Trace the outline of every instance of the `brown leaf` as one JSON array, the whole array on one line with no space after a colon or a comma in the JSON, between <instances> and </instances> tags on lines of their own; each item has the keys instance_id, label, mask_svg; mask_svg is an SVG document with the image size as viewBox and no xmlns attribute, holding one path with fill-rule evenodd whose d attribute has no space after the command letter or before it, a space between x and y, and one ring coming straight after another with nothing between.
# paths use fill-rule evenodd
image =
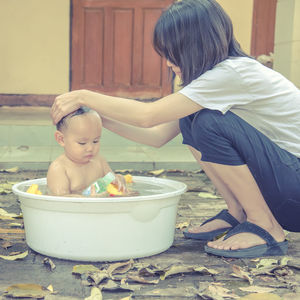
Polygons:
<instances>
[{"instance_id":1,"label":"brown leaf","mask_svg":"<svg viewBox=\"0 0 300 300\"><path fill-rule=\"evenodd\" d=\"M12 247L13 244L7 241L3 241L5 242L1 243L1 247L5 249L7 249L11 247Z\"/></svg>"},{"instance_id":2,"label":"brown leaf","mask_svg":"<svg viewBox=\"0 0 300 300\"><path fill-rule=\"evenodd\" d=\"M236 265L232 265L232 268L234 273L230 275L232 275L232 276L244 279L246 279L250 284L251 285L253 284L253 280L250 276L250 273L244 271L241 267Z\"/></svg>"},{"instance_id":3,"label":"brown leaf","mask_svg":"<svg viewBox=\"0 0 300 300\"><path fill-rule=\"evenodd\" d=\"M133 291L138 289L141 287L130 285L130 286L126 284L118 284L112 280L108 280L106 283L102 284L99 286L101 290L112 291L116 291L120 290L127 291Z\"/></svg>"},{"instance_id":4,"label":"brown leaf","mask_svg":"<svg viewBox=\"0 0 300 300\"><path fill-rule=\"evenodd\" d=\"M234 299L239 299L240 297L232 293L229 292L231 291L223 287L223 284L219 283L214 283L207 285L209 283L205 282L204 283L204 287L202 287L203 282L200 282L200 284L199 289L197 294L202 298L200 299L218 300L229 299L227 298Z\"/></svg>"},{"instance_id":5,"label":"brown leaf","mask_svg":"<svg viewBox=\"0 0 300 300\"><path fill-rule=\"evenodd\" d=\"M96 285L98 285L105 279L109 278L109 274L108 274L107 270L99 270L99 271L91 273L88 277L92 279Z\"/></svg>"},{"instance_id":6,"label":"brown leaf","mask_svg":"<svg viewBox=\"0 0 300 300\"><path fill-rule=\"evenodd\" d=\"M51 271L53 271L56 267L52 260L49 258L44 258L43 262L44 264L45 265L50 268Z\"/></svg>"},{"instance_id":7,"label":"brown leaf","mask_svg":"<svg viewBox=\"0 0 300 300\"><path fill-rule=\"evenodd\" d=\"M142 283L145 284L157 284L159 283L159 279L152 280L148 280L144 278L137 275L128 275L128 279L130 279L136 282Z\"/></svg>"},{"instance_id":8,"label":"brown leaf","mask_svg":"<svg viewBox=\"0 0 300 300\"><path fill-rule=\"evenodd\" d=\"M112 279L113 277L113 275L116 274L123 274L127 272L132 268L134 262L131 258L129 261L116 263L112 264L108 267L107 272Z\"/></svg>"}]
</instances>

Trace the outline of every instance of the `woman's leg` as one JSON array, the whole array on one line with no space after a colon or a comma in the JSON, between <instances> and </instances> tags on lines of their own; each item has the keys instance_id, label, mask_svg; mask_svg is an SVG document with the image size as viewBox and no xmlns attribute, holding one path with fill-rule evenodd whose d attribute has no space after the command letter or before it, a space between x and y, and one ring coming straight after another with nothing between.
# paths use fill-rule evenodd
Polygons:
<instances>
[{"instance_id":1,"label":"woman's leg","mask_svg":"<svg viewBox=\"0 0 300 300\"><path fill-rule=\"evenodd\" d=\"M211 169L207 163L201 161L201 153L194 148L189 146L191 152L203 170L210 179L220 194L221 194L227 205L229 213L234 217L240 222L244 222L246 220L246 216L244 212L242 207L232 192L219 176L218 173ZM225 228L231 226L225 221L220 219L216 219L211 221L200 226L196 226L190 227L188 231L193 233L204 232L209 232L218 229Z\"/></svg>"},{"instance_id":2,"label":"woman's leg","mask_svg":"<svg viewBox=\"0 0 300 300\"><path fill-rule=\"evenodd\" d=\"M224 115L216 111L202 110L191 119L191 136L186 135L186 124L182 123L184 142L196 148L198 153L202 153L201 165L223 196L229 208L234 211L239 211L242 207L247 216L247 220L265 229L278 241L282 241L284 237L283 231L276 218L289 230L299 230L300 225L297 217L300 211L300 164L298 159L281 149L254 128L232 113ZM249 233L242 233L227 239L226 241L219 240L214 242L210 242L208 246L222 249L232 249L247 248L265 242L257 236Z\"/></svg>"},{"instance_id":3,"label":"woman's leg","mask_svg":"<svg viewBox=\"0 0 300 300\"><path fill-rule=\"evenodd\" d=\"M284 233L281 227L276 220L265 201L247 165L235 166L222 165L213 163L206 163L208 168L216 172L223 182L238 200L246 215L247 221L255 224L261 227L271 234L276 241L281 243L285 238ZM230 250L229 249L235 250L243 248L247 248L266 243L259 236L249 233L240 233L242 234L235 235L223 241L222 239L208 243L208 246L220 249Z\"/></svg>"}]
</instances>

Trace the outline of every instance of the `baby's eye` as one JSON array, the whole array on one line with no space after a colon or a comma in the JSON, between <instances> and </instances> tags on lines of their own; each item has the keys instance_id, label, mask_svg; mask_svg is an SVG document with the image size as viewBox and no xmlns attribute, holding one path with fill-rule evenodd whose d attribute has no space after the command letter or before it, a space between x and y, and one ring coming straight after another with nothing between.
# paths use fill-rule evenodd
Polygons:
<instances>
[{"instance_id":1,"label":"baby's eye","mask_svg":"<svg viewBox=\"0 0 300 300\"><path fill-rule=\"evenodd\" d=\"M79 145L85 145L87 143L82 142L78 142Z\"/></svg>"},{"instance_id":2,"label":"baby's eye","mask_svg":"<svg viewBox=\"0 0 300 300\"><path fill-rule=\"evenodd\" d=\"M99 140L94 140L93 143L97 144L98 142L99 144Z\"/></svg>"}]
</instances>

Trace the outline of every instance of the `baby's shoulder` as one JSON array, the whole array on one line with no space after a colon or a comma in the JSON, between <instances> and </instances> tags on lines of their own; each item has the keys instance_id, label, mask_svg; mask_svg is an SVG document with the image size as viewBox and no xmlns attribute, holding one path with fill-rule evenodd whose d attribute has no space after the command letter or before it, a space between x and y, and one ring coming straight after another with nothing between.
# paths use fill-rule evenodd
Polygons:
<instances>
[{"instance_id":1,"label":"baby's shoulder","mask_svg":"<svg viewBox=\"0 0 300 300\"><path fill-rule=\"evenodd\" d=\"M65 159L63 155L61 155L52 162L51 163L48 169L48 173L51 172L65 172L66 170L66 164L67 166Z\"/></svg>"}]
</instances>

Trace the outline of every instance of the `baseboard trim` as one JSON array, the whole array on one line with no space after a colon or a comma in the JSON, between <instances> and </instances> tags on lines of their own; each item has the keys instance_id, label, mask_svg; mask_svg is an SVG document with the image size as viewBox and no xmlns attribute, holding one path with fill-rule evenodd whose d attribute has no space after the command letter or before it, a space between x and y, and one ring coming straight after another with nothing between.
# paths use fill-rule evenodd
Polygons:
<instances>
[{"instance_id":1,"label":"baseboard trim","mask_svg":"<svg viewBox=\"0 0 300 300\"><path fill-rule=\"evenodd\" d=\"M45 106L49 107L53 104L54 100L57 95L53 95L47 94L49 95L42 94L44 95L36 94L0 94L0 106Z\"/></svg>"}]
</instances>

